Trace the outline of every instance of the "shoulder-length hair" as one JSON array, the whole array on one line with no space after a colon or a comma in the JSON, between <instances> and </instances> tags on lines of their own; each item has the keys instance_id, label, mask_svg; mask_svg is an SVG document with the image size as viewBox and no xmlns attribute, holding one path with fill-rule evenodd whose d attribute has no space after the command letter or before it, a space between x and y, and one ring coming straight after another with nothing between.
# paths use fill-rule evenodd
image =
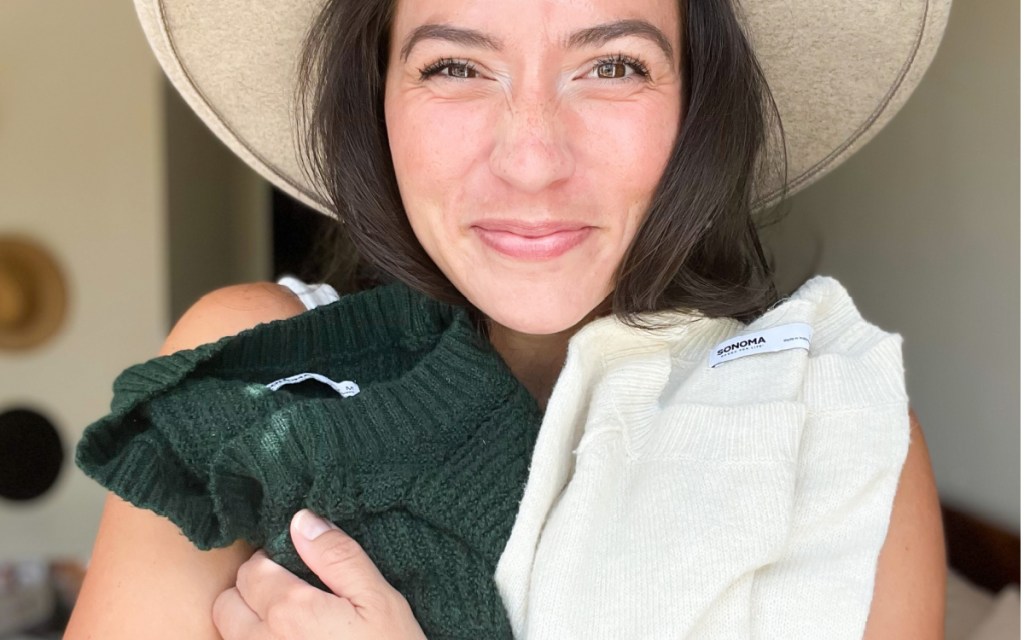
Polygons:
<instances>
[{"instance_id":1,"label":"shoulder-length hair","mask_svg":"<svg viewBox=\"0 0 1024 640\"><path fill-rule=\"evenodd\" d=\"M750 203L768 175L785 189L785 153L779 165L764 161L762 154L770 134L782 135L778 114L762 71L729 0L679 0L683 49L683 118L666 168L654 192L651 204L617 271L611 310L630 325L644 326L637 313L674 309L696 311L710 317L731 317L746 321L760 314L778 299L771 268L763 253ZM331 270L344 263L363 266L387 279L397 279L435 299L476 310L434 264L413 233L402 204L389 147L384 114L384 92L394 0L328 0L310 27L300 59L297 96L304 166L340 219Z\"/></svg>"}]
</instances>

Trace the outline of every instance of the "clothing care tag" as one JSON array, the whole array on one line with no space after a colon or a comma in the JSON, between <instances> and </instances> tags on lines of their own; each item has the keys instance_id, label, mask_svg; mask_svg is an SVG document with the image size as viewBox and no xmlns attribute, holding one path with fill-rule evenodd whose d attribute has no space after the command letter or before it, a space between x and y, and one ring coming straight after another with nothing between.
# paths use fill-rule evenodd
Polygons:
<instances>
[{"instance_id":1,"label":"clothing care tag","mask_svg":"<svg viewBox=\"0 0 1024 640\"><path fill-rule=\"evenodd\" d=\"M320 374L314 373L301 373L274 381L266 385L270 390L275 391L285 385L297 383L312 379L321 382L330 386L344 398L350 397L358 394L360 390L357 384L351 381L347 381L336 382Z\"/></svg>"},{"instance_id":2,"label":"clothing care tag","mask_svg":"<svg viewBox=\"0 0 1024 640\"><path fill-rule=\"evenodd\" d=\"M709 366L713 368L723 363L754 354L774 352L797 348L809 350L812 327L805 323L791 323L756 332L732 337L715 346L709 357Z\"/></svg>"}]
</instances>

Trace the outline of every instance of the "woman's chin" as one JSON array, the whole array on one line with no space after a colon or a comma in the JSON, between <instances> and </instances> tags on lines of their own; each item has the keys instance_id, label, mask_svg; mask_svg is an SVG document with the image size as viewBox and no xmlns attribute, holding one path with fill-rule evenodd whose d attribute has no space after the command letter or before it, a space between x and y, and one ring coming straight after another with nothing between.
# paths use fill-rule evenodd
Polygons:
<instances>
[{"instance_id":1,"label":"woman's chin","mask_svg":"<svg viewBox=\"0 0 1024 640\"><path fill-rule=\"evenodd\" d=\"M582 305L576 306L560 304L542 305L535 302L519 301L506 299L492 305L484 304L477 306L486 316L506 329L523 334L536 335L551 335L571 330L587 320L596 305Z\"/></svg>"}]
</instances>

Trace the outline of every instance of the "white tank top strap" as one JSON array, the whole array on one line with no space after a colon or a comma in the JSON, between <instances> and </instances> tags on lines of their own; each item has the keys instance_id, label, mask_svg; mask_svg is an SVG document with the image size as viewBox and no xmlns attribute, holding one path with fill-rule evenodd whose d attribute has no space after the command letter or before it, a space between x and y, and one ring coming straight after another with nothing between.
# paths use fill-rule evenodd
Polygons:
<instances>
[{"instance_id":1,"label":"white tank top strap","mask_svg":"<svg viewBox=\"0 0 1024 640\"><path fill-rule=\"evenodd\" d=\"M291 275L285 275L277 280L277 283L287 287L296 294L306 307L308 309L327 304L337 301L340 297L337 291L330 285L325 283L311 284L305 282Z\"/></svg>"}]
</instances>

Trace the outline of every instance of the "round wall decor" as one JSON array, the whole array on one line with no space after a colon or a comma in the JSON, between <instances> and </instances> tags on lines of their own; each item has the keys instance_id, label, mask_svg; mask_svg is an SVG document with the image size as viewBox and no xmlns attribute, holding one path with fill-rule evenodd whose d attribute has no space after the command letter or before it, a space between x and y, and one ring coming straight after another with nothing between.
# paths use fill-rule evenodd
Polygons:
<instances>
[{"instance_id":1,"label":"round wall decor","mask_svg":"<svg viewBox=\"0 0 1024 640\"><path fill-rule=\"evenodd\" d=\"M38 346L57 333L63 323L67 309L67 286L61 270L53 256L36 242L28 238L0 234L0 350L19 350Z\"/></svg>"},{"instance_id":2,"label":"round wall decor","mask_svg":"<svg viewBox=\"0 0 1024 640\"><path fill-rule=\"evenodd\" d=\"M50 420L38 412L27 408L14 408L0 412L0 498L17 501L27 501L40 497L54 485L60 473L65 455L63 446L58 430Z\"/></svg>"}]
</instances>

